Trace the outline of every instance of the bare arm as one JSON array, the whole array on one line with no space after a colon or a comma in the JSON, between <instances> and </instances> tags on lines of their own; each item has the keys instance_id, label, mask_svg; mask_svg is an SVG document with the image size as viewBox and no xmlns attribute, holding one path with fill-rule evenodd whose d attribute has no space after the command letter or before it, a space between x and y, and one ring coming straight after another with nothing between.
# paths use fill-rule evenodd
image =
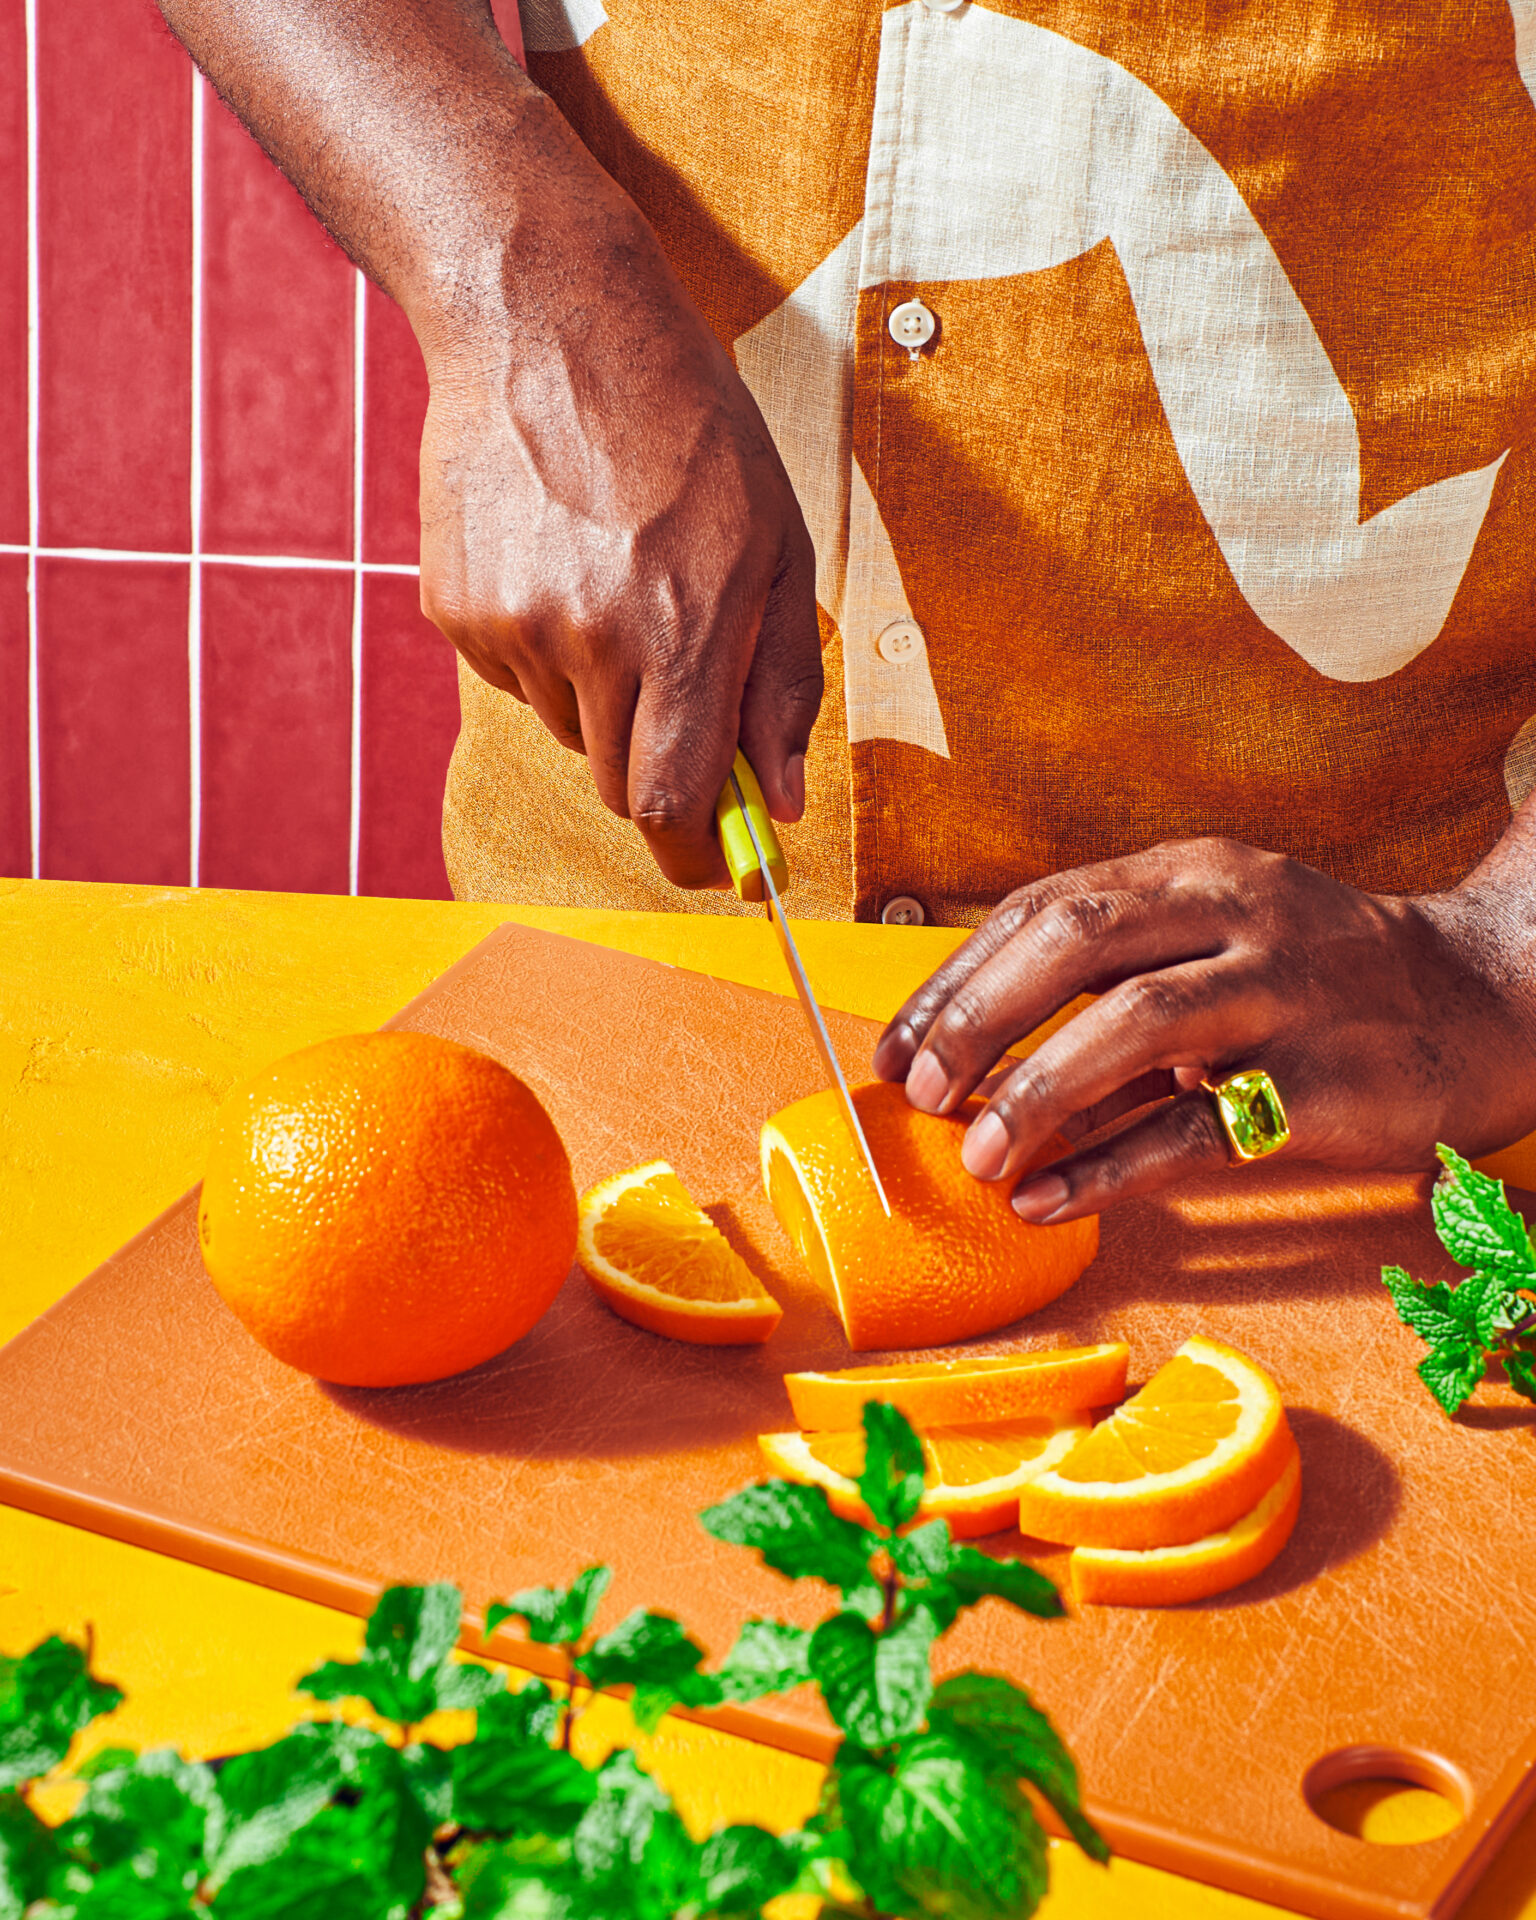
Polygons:
<instances>
[{"instance_id":1,"label":"bare arm","mask_svg":"<svg viewBox=\"0 0 1536 1920\"><path fill-rule=\"evenodd\" d=\"M422 606L486 680L530 702L556 737L587 754L602 799L644 831L663 872L682 885L718 885L725 873L712 833L712 807L739 739L759 772L772 813L793 820L803 808L803 756L822 691L811 546L789 483L757 409L636 208L507 53L481 0L159 0L169 24L340 245L407 311L426 359L432 394L422 452Z\"/></svg>"}]
</instances>

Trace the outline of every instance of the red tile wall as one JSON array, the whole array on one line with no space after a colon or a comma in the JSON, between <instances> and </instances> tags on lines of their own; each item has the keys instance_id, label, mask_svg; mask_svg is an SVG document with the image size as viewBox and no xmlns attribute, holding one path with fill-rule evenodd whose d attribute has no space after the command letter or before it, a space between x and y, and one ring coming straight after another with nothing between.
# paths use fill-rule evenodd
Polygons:
<instances>
[{"instance_id":1,"label":"red tile wall","mask_svg":"<svg viewBox=\"0 0 1536 1920\"><path fill-rule=\"evenodd\" d=\"M207 885L338 893L349 889L352 576L348 573L209 565L203 571L201 880Z\"/></svg>"},{"instance_id":2,"label":"red tile wall","mask_svg":"<svg viewBox=\"0 0 1536 1920\"><path fill-rule=\"evenodd\" d=\"M51 877L88 880L103 876L158 885L185 881L190 853L190 712L186 634L188 568L183 562L120 562L43 558L37 563L42 870Z\"/></svg>"},{"instance_id":3,"label":"red tile wall","mask_svg":"<svg viewBox=\"0 0 1536 1920\"><path fill-rule=\"evenodd\" d=\"M203 551L350 559L352 551L353 347L356 272L227 108L210 99L204 124Z\"/></svg>"},{"instance_id":4,"label":"red tile wall","mask_svg":"<svg viewBox=\"0 0 1536 1920\"><path fill-rule=\"evenodd\" d=\"M22 241L27 232L27 77L25 0L0 0L0 234L7 237L0 249L0 541L24 545L29 539L27 316L28 296L28 251Z\"/></svg>"},{"instance_id":5,"label":"red tile wall","mask_svg":"<svg viewBox=\"0 0 1536 1920\"><path fill-rule=\"evenodd\" d=\"M31 844L30 807L28 576L28 557L23 553L0 553L0 874L18 875L30 872Z\"/></svg>"},{"instance_id":6,"label":"red tile wall","mask_svg":"<svg viewBox=\"0 0 1536 1920\"><path fill-rule=\"evenodd\" d=\"M454 655L417 610L417 443L427 398L424 368L403 315L357 274L195 72L149 0L87 10L70 0L0 0L0 229L13 243L0 248L0 874L446 897L440 830L442 784L458 723ZM521 54L514 0L493 0L502 32Z\"/></svg>"}]
</instances>

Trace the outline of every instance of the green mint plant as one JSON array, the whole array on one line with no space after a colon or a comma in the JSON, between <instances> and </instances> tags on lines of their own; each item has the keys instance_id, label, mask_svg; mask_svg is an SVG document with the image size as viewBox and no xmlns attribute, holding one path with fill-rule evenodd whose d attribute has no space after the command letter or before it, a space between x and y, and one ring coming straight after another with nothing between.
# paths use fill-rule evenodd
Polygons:
<instances>
[{"instance_id":1,"label":"green mint plant","mask_svg":"<svg viewBox=\"0 0 1536 1920\"><path fill-rule=\"evenodd\" d=\"M1510 1385L1524 1397L1536 1403L1536 1252L1521 1216L1508 1204L1502 1182L1479 1172L1449 1147L1436 1147L1443 1169L1432 1192L1432 1209L1438 1237L1455 1262L1472 1271L1458 1283L1421 1284L1396 1265L1382 1268L1382 1278L1401 1318L1430 1348L1416 1370L1447 1415L1454 1415L1482 1380L1490 1361L1501 1362Z\"/></svg>"},{"instance_id":2,"label":"green mint plant","mask_svg":"<svg viewBox=\"0 0 1536 1920\"><path fill-rule=\"evenodd\" d=\"M487 1630L516 1617L534 1643L562 1650L564 1696L537 1679L509 1692L502 1673L454 1655L463 1615L451 1585L388 1588L369 1621L358 1660L322 1662L299 1685L317 1702L366 1701L387 1730L315 1719L264 1748L210 1764L112 1746L69 1775L84 1787L73 1815L56 1827L39 1818L29 1794L63 1765L76 1735L123 1696L90 1674L90 1649L51 1637L19 1660L0 1660L0 1920L161 1920L212 1913L222 1920L734 1920L750 1920L785 1892L814 1893L825 1920L1027 1920L1047 1887L1046 1841L1025 1788L1033 1788L1095 1860L1108 1851L1081 1809L1075 1765L1045 1715L1004 1676L967 1672L934 1684L931 1650L963 1610L990 1596L1044 1620L1062 1612L1054 1587L1034 1569L952 1541L945 1521L913 1526L923 1485L921 1443L898 1411L870 1403L860 1492L874 1523L867 1528L834 1515L821 1489L772 1480L747 1488L702 1516L714 1537L750 1548L789 1579L818 1578L840 1591L840 1605L814 1629L750 1619L717 1668L673 1616L640 1608L601 1636L591 1630L611 1573L590 1566L568 1588L532 1588L487 1608ZM582 1694L628 1685L637 1723L652 1729L668 1709L742 1701L811 1683L842 1733L814 1819L789 1834L734 1824L697 1841L633 1752L620 1749L590 1768L571 1750ZM424 1721L448 1707L474 1712L473 1736L450 1747L417 1738Z\"/></svg>"}]
</instances>

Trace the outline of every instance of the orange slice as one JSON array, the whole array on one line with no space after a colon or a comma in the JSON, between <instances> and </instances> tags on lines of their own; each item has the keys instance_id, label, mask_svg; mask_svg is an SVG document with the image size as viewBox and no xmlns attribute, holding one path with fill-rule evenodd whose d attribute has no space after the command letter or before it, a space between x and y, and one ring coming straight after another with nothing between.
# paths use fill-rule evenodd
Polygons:
<instances>
[{"instance_id":1,"label":"orange slice","mask_svg":"<svg viewBox=\"0 0 1536 1920\"><path fill-rule=\"evenodd\" d=\"M1081 1603L1127 1606L1166 1606L1207 1598L1227 1591L1255 1577L1276 1558L1291 1536L1300 1509L1302 1485L1300 1455L1294 1450L1279 1479L1258 1504L1232 1526L1190 1544L1140 1551L1078 1546L1070 1556L1069 1567L1074 1596Z\"/></svg>"},{"instance_id":2,"label":"orange slice","mask_svg":"<svg viewBox=\"0 0 1536 1920\"><path fill-rule=\"evenodd\" d=\"M1193 1337L1140 1391L1097 1426L1060 1465L1028 1483L1021 1491L1019 1526L1024 1533L1065 1544L1139 1550L1193 1543L1224 1529L1248 1512L1278 1480L1294 1448L1276 1383L1244 1356L1214 1341Z\"/></svg>"},{"instance_id":3,"label":"orange slice","mask_svg":"<svg viewBox=\"0 0 1536 1920\"><path fill-rule=\"evenodd\" d=\"M938 1118L912 1107L898 1084L856 1087L851 1094L892 1207L887 1219L830 1088L776 1113L760 1131L762 1175L769 1200L783 1229L838 1312L853 1350L935 1348L996 1329L1052 1301L1074 1283L1097 1251L1097 1217L1047 1227L1025 1223L1012 1211L1009 1183L980 1182L966 1172L959 1157L966 1127L979 1108L973 1102L959 1115ZM1056 1138L1041 1153L1042 1162L1066 1152L1066 1143Z\"/></svg>"},{"instance_id":4,"label":"orange slice","mask_svg":"<svg viewBox=\"0 0 1536 1920\"><path fill-rule=\"evenodd\" d=\"M649 1331L700 1345L756 1344L767 1340L782 1317L781 1308L688 1193L668 1163L655 1161L609 1178L591 1189L580 1201L576 1259L597 1292L618 1315Z\"/></svg>"},{"instance_id":5,"label":"orange slice","mask_svg":"<svg viewBox=\"0 0 1536 1920\"><path fill-rule=\"evenodd\" d=\"M1125 1394L1130 1349L1122 1342L1092 1346L906 1363L890 1363L825 1372L790 1373L784 1377L795 1416L804 1429L856 1428L864 1401L875 1397L899 1408L918 1427L950 1426L1064 1414L1118 1402Z\"/></svg>"},{"instance_id":6,"label":"orange slice","mask_svg":"<svg viewBox=\"0 0 1536 1920\"><path fill-rule=\"evenodd\" d=\"M1090 1429L1086 1413L1056 1421L1043 1419L940 1428L921 1434L926 1464L925 1486L917 1521L946 1517L956 1538L972 1537L1011 1528L1015 1524L1020 1488L1030 1479L1063 1460ZM865 1439L863 1430L759 1434L759 1447L780 1477L824 1486L835 1512L868 1523L871 1517L859 1495L856 1480L863 1467Z\"/></svg>"}]
</instances>

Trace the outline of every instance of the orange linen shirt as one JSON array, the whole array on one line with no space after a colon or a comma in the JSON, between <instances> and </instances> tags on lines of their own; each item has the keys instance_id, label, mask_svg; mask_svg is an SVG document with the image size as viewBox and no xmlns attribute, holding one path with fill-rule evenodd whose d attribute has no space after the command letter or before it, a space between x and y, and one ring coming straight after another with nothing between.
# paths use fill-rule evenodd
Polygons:
<instances>
[{"instance_id":1,"label":"orange linen shirt","mask_svg":"<svg viewBox=\"0 0 1536 1920\"><path fill-rule=\"evenodd\" d=\"M810 759L808 820L788 838L795 912L869 919L905 895L939 923L972 923L1022 881L1171 838L1220 833L1295 855L1359 886L1405 892L1452 883L1494 839L1536 777L1536 0L900 0L522 0L530 71L639 205L760 404L789 470L817 548L829 691ZM468 673L444 822L451 876L462 895L624 906L731 906L675 891L656 874L634 829L601 809L581 760L548 741L527 712Z\"/></svg>"}]
</instances>

